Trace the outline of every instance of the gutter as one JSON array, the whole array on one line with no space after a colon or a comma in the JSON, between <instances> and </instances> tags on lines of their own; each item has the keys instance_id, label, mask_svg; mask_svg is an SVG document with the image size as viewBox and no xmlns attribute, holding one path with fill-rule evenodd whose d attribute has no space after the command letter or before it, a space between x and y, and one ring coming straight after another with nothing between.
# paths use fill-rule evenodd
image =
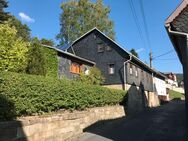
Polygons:
<instances>
[{"instance_id":1,"label":"gutter","mask_svg":"<svg viewBox=\"0 0 188 141\"><path fill-rule=\"evenodd\" d=\"M170 39L173 44L178 56L181 63L182 63L183 59L182 61L181 50L179 46L178 48L179 45L173 40L172 36L174 35L178 36L185 37L188 39L188 33L181 32L175 31L174 32L171 28L171 25L169 24L164 25L166 26L166 29L169 35Z\"/></svg>"},{"instance_id":2,"label":"gutter","mask_svg":"<svg viewBox=\"0 0 188 141\"><path fill-rule=\"evenodd\" d=\"M186 36L188 39L188 33L180 32L176 31L172 31L171 28L170 24L167 24L166 26L169 33L176 35L182 36Z\"/></svg>"},{"instance_id":3,"label":"gutter","mask_svg":"<svg viewBox=\"0 0 188 141\"><path fill-rule=\"evenodd\" d=\"M126 81L126 76L125 65L132 60L132 55L128 55L130 56L130 59L126 61L125 60L123 67L124 65L124 82L125 92L127 90Z\"/></svg>"}]
</instances>

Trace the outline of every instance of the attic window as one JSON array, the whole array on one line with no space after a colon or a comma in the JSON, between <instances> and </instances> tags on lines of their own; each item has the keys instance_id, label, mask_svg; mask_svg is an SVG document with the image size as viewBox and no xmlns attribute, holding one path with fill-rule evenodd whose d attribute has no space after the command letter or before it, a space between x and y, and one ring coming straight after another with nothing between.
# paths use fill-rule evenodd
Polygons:
<instances>
[{"instance_id":1,"label":"attic window","mask_svg":"<svg viewBox=\"0 0 188 141\"><path fill-rule=\"evenodd\" d=\"M107 44L106 49L107 51L111 51L113 49L108 45Z\"/></svg>"},{"instance_id":2,"label":"attic window","mask_svg":"<svg viewBox=\"0 0 188 141\"><path fill-rule=\"evenodd\" d=\"M98 52L101 53L99 52L104 52L104 46L102 44L98 44L97 48L98 46Z\"/></svg>"}]
</instances>

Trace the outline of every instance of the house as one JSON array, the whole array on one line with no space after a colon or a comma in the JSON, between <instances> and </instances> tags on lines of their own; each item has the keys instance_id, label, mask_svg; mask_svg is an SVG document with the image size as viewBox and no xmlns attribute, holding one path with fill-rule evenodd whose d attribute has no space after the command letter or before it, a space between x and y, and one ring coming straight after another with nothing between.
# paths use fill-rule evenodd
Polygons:
<instances>
[{"instance_id":1,"label":"house","mask_svg":"<svg viewBox=\"0 0 188 141\"><path fill-rule=\"evenodd\" d=\"M166 77L166 79L167 87L171 89L171 88L176 87L178 87L178 84L176 74L175 74L171 72L165 72L167 73L163 73Z\"/></svg>"},{"instance_id":2,"label":"house","mask_svg":"<svg viewBox=\"0 0 188 141\"><path fill-rule=\"evenodd\" d=\"M158 102L154 102L158 97L158 95L166 95L166 89L164 84L165 82L165 76L159 72L151 68L136 57L127 51L122 47L103 33L95 27L82 36L75 40L75 41L60 48L64 52L66 52L70 54L74 54L74 56L78 56L85 59L95 63L95 66L101 70L102 74L105 78L104 86L107 87L126 90L130 93L144 93L144 98L145 96L148 101L153 101L149 103L150 106L154 106L158 104ZM153 99L149 100L148 99Z\"/></svg>"},{"instance_id":3,"label":"house","mask_svg":"<svg viewBox=\"0 0 188 141\"><path fill-rule=\"evenodd\" d=\"M58 77L60 78L65 77L69 79L73 79L79 76L80 73L83 72L86 74L87 74L90 68L94 66L95 66L95 62L93 62L84 58L77 56L68 52L66 52L55 47L53 47L46 45L42 45L44 46L53 49L57 51L58 65Z\"/></svg>"},{"instance_id":4,"label":"house","mask_svg":"<svg viewBox=\"0 0 188 141\"><path fill-rule=\"evenodd\" d=\"M167 19L165 23L165 26L170 39L176 51L180 61L181 62L183 67L184 81L185 94L186 104L187 110L188 108L188 23L188 0L183 0L182 2L173 12Z\"/></svg>"}]
</instances>

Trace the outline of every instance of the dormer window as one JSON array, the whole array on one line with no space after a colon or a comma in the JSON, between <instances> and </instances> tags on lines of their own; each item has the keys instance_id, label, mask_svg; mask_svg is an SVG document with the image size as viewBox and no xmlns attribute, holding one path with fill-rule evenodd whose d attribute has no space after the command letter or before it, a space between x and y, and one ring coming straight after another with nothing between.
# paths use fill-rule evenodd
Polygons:
<instances>
[{"instance_id":1,"label":"dormer window","mask_svg":"<svg viewBox=\"0 0 188 141\"><path fill-rule=\"evenodd\" d=\"M101 53L99 52L104 52L104 46L102 44L98 44L97 48L98 46L98 52Z\"/></svg>"},{"instance_id":2,"label":"dormer window","mask_svg":"<svg viewBox=\"0 0 188 141\"><path fill-rule=\"evenodd\" d=\"M107 51L111 51L113 49L108 45L107 44L106 49Z\"/></svg>"}]
</instances>

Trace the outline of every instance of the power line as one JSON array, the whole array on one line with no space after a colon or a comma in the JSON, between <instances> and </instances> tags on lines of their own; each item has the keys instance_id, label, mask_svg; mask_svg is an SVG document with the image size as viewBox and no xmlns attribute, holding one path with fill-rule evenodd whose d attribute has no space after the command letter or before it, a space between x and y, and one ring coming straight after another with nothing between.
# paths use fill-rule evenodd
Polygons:
<instances>
[{"instance_id":1,"label":"power line","mask_svg":"<svg viewBox=\"0 0 188 141\"><path fill-rule=\"evenodd\" d=\"M168 58L166 59L157 59L153 61L165 60L163 61L168 61L179 60L176 58Z\"/></svg>"},{"instance_id":2,"label":"power line","mask_svg":"<svg viewBox=\"0 0 188 141\"><path fill-rule=\"evenodd\" d=\"M129 0L129 6L130 6L133 17L134 20L138 31L140 37L143 43L145 44L145 42L142 32L139 22L138 17L136 13L136 11L132 0Z\"/></svg>"},{"instance_id":3,"label":"power line","mask_svg":"<svg viewBox=\"0 0 188 141\"><path fill-rule=\"evenodd\" d=\"M160 58L158 57L164 56L173 52L175 51L173 50L171 50L167 52L160 55L156 56L151 59L153 59Z\"/></svg>"},{"instance_id":4,"label":"power line","mask_svg":"<svg viewBox=\"0 0 188 141\"><path fill-rule=\"evenodd\" d=\"M146 20L145 12L144 11L143 0L139 0L140 4L141 12L143 19L144 27L147 40L148 45L150 49L151 52L151 44L149 36L148 28Z\"/></svg>"}]
</instances>

